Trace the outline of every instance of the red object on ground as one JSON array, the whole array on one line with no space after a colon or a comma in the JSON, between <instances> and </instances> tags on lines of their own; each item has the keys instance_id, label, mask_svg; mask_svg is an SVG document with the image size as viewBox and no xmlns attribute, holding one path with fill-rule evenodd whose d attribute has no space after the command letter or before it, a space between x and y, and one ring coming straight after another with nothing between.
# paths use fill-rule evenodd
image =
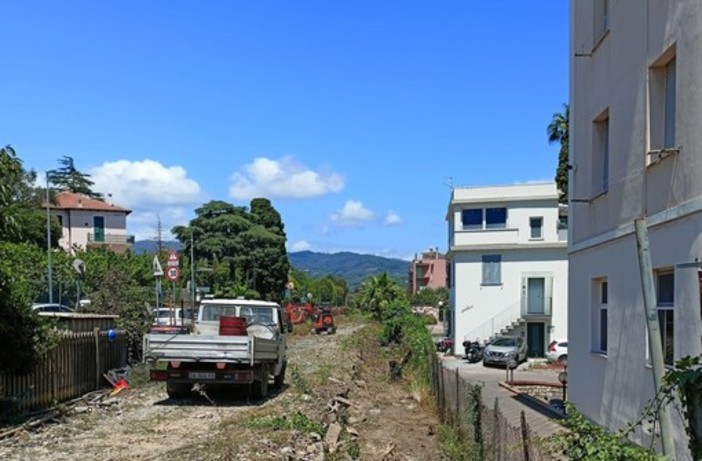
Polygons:
<instances>
[{"instance_id":1,"label":"red object on ground","mask_svg":"<svg viewBox=\"0 0 702 461\"><path fill-rule=\"evenodd\" d=\"M224 336L247 336L246 324L246 320L244 317L226 316L222 316L219 320L219 335Z\"/></svg>"},{"instance_id":2,"label":"red object on ground","mask_svg":"<svg viewBox=\"0 0 702 461\"><path fill-rule=\"evenodd\" d=\"M116 391L120 391L126 389L130 387L127 381L123 379L118 379L113 386L113 390Z\"/></svg>"}]
</instances>

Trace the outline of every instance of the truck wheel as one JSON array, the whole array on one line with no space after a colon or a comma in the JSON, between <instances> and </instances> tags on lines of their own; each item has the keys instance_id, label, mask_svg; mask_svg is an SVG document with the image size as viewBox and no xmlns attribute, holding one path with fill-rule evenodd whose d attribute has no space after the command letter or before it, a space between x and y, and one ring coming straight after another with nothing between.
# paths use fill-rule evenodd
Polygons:
<instances>
[{"instance_id":1,"label":"truck wheel","mask_svg":"<svg viewBox=\"0 0 702 461\"><path fill-rule=\"evenodd\" d=\"M262 379L255 380L252 384L251 393L252 398L256 400L261 400L265 399L268 393L268 381L266 377Z\"/></svg>"},{"instance_id":2,"label":"truck wheel","mask_svg":"<svg viewBox=\"0 0 702 461\"><path fill-rule=\"evenodd\" d=\"M176 383L166 382L166 390L169 398L174 399L184 399L189 397L191 393L192 386L187 383Z\"/></svg>"},{"instance_id":3,"label":"truck wheel","mask_svg":"<svg viewBox=\"0 0 702 461\"><path fill-rule=\"evenodd\" d=\"M328 335L334 333L334 328L330 326L329 328L328 326L326 330Z\"/></svg>"},{"instance_id":4,"label":"truck wheel","mask_svg":"<svg viewBox=\"0 0 702 461\"><path fill-rule=\"evenodd\" d=\"M287 365L287 361L285 361L280 372L277 376L274 377L274 381L273 386L276 389L280 389L283 387L285 379L286 369Z\"/></svg>"}]
</instances>

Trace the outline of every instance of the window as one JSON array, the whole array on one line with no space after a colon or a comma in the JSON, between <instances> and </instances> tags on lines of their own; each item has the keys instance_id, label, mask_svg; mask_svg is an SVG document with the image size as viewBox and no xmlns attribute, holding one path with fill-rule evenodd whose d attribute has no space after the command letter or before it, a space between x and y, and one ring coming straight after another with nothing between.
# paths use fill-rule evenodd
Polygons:
<instances>
[{"instance_id":1,"label":"window","mask_svg":"<svg viewBox=\"0 0 702 461\"><path fill-rule=\"evenodd\" d=\"M664 114L664 139L663 148L675 148L675 129L676 95L676 59L672 58L665 67L665 91Z\"/></svg>"},{"instance_id":2,"label":"window","mask_svg":"<svg viewBox=\"0 0 702 461\"><path fill-rule=\"evenodd\" d=\"M599 334L599 348L601 352L606 352L608 348L608 281L602 281L600 285L600 305Z\"/></svg>"},{"instance_id":3,"label":"window","mask_svg":"<svg viewBox=\"0 0 702 461\"><path fill-rule=\"evenodd\" d=\"M594 14L593 33L594 45L596 46L609 29L609 0L594 0Z\"/></svg>"},{"instance_id":4,"label":"window","mask_svg":"<svg viewBox=\"0 0 702 461\"><path fill-rule=\"evenodd\" d=\"M530 220L530 239L543 239L543 217L531 217Z\"/></svg>"},{"instance_id":5,"label":"window","mask_svg":"<svg viewBox=\"0 0 702 461\"><path fill-rule=\"evenodd\" d=\"M661 154L660 150L676 150L676 83L677 65L674 47L664 53L649 70L649 141L651 154ZM663 155L648 159L652 161L660 159Z\"/></svg>"},{"instance_id":6,"label":"window","mask_svg":"<svg viewBox=\"0 0 702 461\"><path fill-rule=\"evenodd\" d=\"M674 272L671 270L662 270L656 272L656 281L657 303L659 326L663 351L664 363L668 365L673 365L674 355Z\"/></svg>"},{"instance_id":7,"label":"window","mask_svg":"<svg viewBox=\"0 0 702 461\"><path fill-rule=\"evenodd\" d=\"M485 213L486 229L506 228L506 224L507 212L506 208L487 208Z\"/></svg>"},{"instance_id":8,"label":"window","mask_svg":"<svg viewBox=\"0 0 702 461\"><path fill-rule=\"evenodd\" d=\"M593 197L607 191L609 184L609 115L607 110L593 122L593 128L592 185Z\"/></svg>"},{"instance_id":9,"label":"window","mask_svg":"<svg viewBox=\"0 0 702 461\"><path fill-rule=\"evenodd\" d=\"M462 209L462 224L463 230L503 229L506 228L507 214L507 209L503 207L501 208L488 208L484 210L482 208L476 209Z\"/></svg>"},{"instance_id":10,"label":"window","mask_svg":"<svg viewBox=\"0 0 702 461\"><path fill-rule=\"evenodd\" d=\"M592 318L592 349L594 352L607 353L608 347L608 282L606 278L594 279L592 285L593 289Z\"/></svg>"},{"instance_id":11,"label":"window","mask_svg":"<svg viewBox=\"0 0 702 461\"><path fill-rule=\"evenodd\" d=\"M483 209L463 209L462 212L462 221L463 229L482 229L483 225Z\"/></svg>"},{"instance_id":12,"label":"window","mask_svg":"<svg viewBox=\"0 0 702 461\"><path fill-rule=\"evenodd\" d=\"M482 285L501 285L501 255L482 255Z\"/></svg>"}]
</instances>

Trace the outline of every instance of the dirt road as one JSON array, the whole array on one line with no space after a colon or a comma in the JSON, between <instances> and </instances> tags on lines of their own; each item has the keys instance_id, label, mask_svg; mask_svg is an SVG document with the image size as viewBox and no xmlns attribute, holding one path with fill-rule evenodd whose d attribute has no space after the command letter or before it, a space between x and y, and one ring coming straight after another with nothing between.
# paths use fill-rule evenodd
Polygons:
<instances>
[{"instance_id":1,"label":"dirt road","mask_svg":"<svg viewBox=\"0 0 702 461\"><path fill-rule=\"evenodd\" d=\"M162 385L148 383L103 400L100 405L79 404L70 407L54 420L33 431L23 431L19 435L0 441L0 459L43 461L52 460L154 460L159 459L192 460L341 460L346 459L391 460L441 460L436 440L437 420L407 383L389 385L380 367L371 368L370 363L380 363L372 349L365 350L363 332L356 325L341 327L336 335L290 337L289 362L286 387L263 402L250 402L245 394L196 396L188 400L169 400Z\"/></svg>"}]
</instances>

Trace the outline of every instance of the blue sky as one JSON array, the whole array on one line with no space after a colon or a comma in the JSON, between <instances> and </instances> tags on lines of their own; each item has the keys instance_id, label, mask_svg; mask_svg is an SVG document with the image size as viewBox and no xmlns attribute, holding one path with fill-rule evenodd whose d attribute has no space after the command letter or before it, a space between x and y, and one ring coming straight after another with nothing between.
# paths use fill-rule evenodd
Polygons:
<instances>
[{"instance_id":1,"label":"blue sky","mask_svg":"<svg viewBox=\"0 0 702 461\"><path fill-rule=\"evenodd\" d=\"M92 174L98 190L112 195L115 202L133 208L128 229L139 238L154 237L157 214L166 228L188 221L197 206L213 198L246 206L251 196L268 196L285 221L289 249L332 252L345 250L405 258L431 247L447 248L445 216L451 185L487 185L553 179L558 147L547 145L546 126L568 97L568 2L463 1L260 1L38 2L29 0L1 4L3 50L1 143L13 145L27 167L41 172L55 167L61 155L73 156L78 168Z\"/></svg>"}]
</instances>

